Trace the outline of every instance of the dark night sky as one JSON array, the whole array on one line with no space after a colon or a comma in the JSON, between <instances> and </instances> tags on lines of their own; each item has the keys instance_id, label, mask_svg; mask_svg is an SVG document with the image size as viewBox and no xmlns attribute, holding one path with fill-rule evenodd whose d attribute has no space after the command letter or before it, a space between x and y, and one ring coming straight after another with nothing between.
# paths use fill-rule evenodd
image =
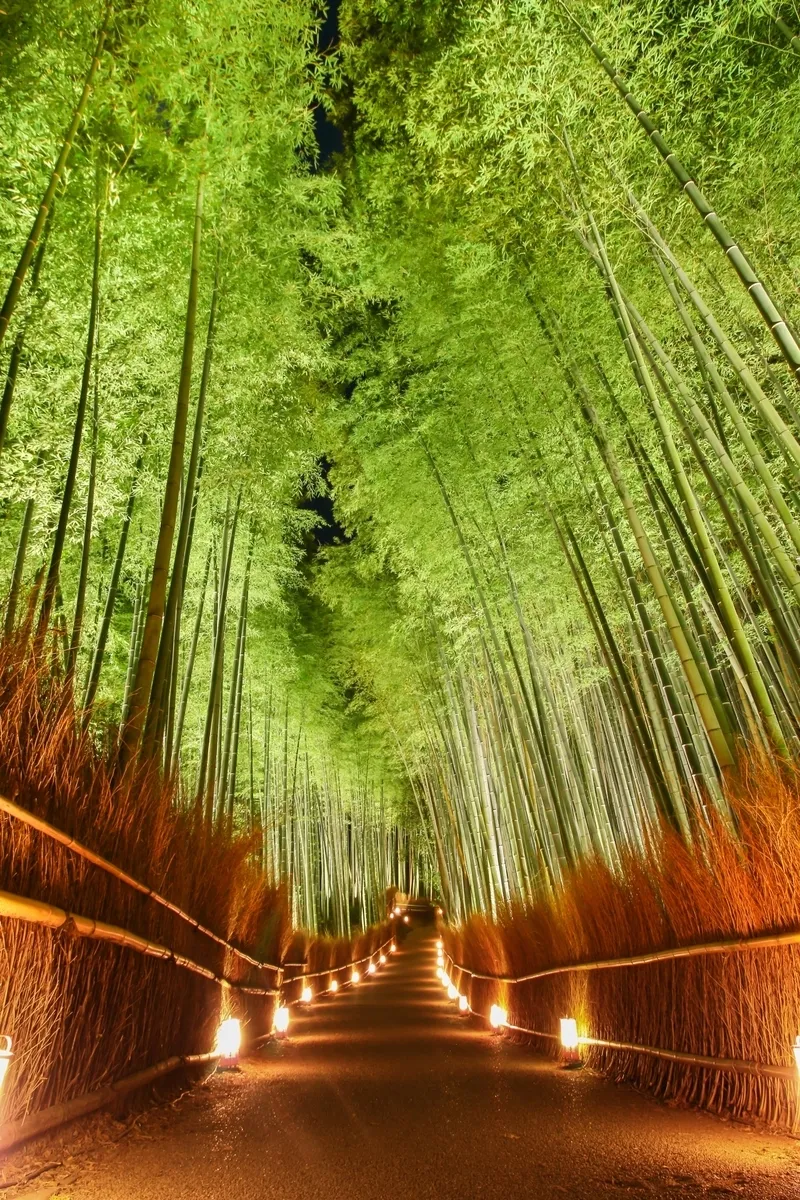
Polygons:
<instances>
[{"instance_id":1,"label":"dark night sky","mask_svg":"<svg viewBox=\"0 0 800 1200\"><path fill-rule=\"evenodd\" d=\"M328 477L331 464L324 456L319 463L325 484L325 491L320 495L303 497L298 506L318 514L320 519L311 532L306 547L307 556L311 559L319 547L349 541L344 529L336 518ZM319 105L314 113L316 135L320 150L318 169L324 169L333 154L343 149L343 141L340 131L327 119L323 108ZM331 0L320 32L319 49L324 52L336 44L339 35L338 18L339 0Z\"/></svg>"},{"instance_id":2,"label":"dark night sky","mask_svg":"<svg viewBox=\"0 0 800 1200\"><path fill-rule=\"evenodd\" d=\"M326 117L324 109L320 104L314 112L316 135L320 150L319 168L324 168L334 153L340 152L343 148L343 140L340 132ZM319 49L324 52L336 44L339 36L338 14L339 0L330 0L325 19L320 32Z\"/></svg>"}]
</instances>

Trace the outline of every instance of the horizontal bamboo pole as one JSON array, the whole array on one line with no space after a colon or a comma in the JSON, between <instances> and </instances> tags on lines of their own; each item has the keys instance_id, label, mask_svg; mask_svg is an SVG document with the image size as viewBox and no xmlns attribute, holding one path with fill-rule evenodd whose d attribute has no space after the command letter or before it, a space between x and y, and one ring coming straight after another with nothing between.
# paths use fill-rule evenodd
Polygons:
<instances>
[{"instance_id":1,"label":"horizontal bamboo pole","mask_svg":"<svg viewBox=\"0 0 800 1200\"><path fill-rule=\"evenodd\" d=\"M102 1108L119 1098L149 1084L181 1067L187 1067L213 1061L220 1056L215 1052L172 1057L94 1092L84 1094L13 1122L8 1122L0 1126L0 1153L4 1153L23 1142Z\"/></svg>"},{"instance_id":2,"label":"horizontal bamboo pole","mask_svg":"<svg viewBox=\"0 0 800 1200\"><path fill-rule=\"evenodd\" d=\"M744 1060L717 1057L664 1049L642 1045L588 1037L578 1036L579 1045L594 1046L618 1051L638 1053L684 1064L758 1075L797 1080L798 1074L796 1067L765 1064ZM507 1023L504 1027L527 1035L560 1042L560 1035L530 1029Z\"/></svg>"},{"instance_id":3,"label":"horizontal bamboo pole","mask_svg":"<svg viewBox=\"0 0 800 1200\"><path fill-rule=\"evenodd\" d=\"M633 956L553 967L517 977L474 972L465 966L456 963L449 954L445 952L453 968L459 970L475 979L498 982L513 985L532 981L560 974L620 968L735 951L785 946L800 943L800 930L791 930L778 934L769 934L740 939L732 939L669 949Z\"/></svg>"},{"instance_id":4,"label":"horizontal bamboo pole","mask_svg":"<svg viewBox=\"0 0 800 1200\"><path fill-rule=\"evenodd\" d=\"M223 988L266 996L277 996L278 990L255 988L233 983L190 959L168 948L115 925L69 912L51 904L6 892L0 890L0 916L20 920L54 929L64 929L83 937L106 941L128 948L145 955L171 961L175 964L215 982Z\"/></svg>"},{"instance_id":5,"label":"horizontal bamboo pole","mask_svg":"<svg viewBox=\"0 0 800 1200\"><path fill-rule=\"evenodd\" d=\"M334 974L357 966L373 958L376 954L380 954L384 949L392 943L393 939L390 937L380 946L369 954L358 959L338 966L333 966L326 969L311 973L303 973L284 980L284 986L301 980L308 980Z\"/></svg>"},{"instance_id":6,"label":"horizontal bamboo pole","mask_svg":"<svg viewBox=\"0 0 800 1200\"><path fill-rule=\"evenodd\" d=\"M228 951L255 967L276 972L282 970L280 966L254 958L205 927L178 906L116 866L84 845L34 814L0 795L0 810L71 850L84 859L168 910Z\"/></svg>"},{"instance_id":7,"label":"horizontal bamboo pole","mask_svg":"<svg viewBox=\"0 0 800 1200\"><path fill-rule=\"evenodd\" d=\"M798 1077L797 1067L756 1063L751 1061L716 1057L663 1049L647 1046L587 1037L578 1037L579 1044L611 1049L618 1051L633 1052L685 1064L735 1072L783 1078L796 1081Z\"/></svg>"},{"instance_id":8,"label":"horizontal bamboo pole","mask_svg":"<svg viewBox=\"0 0 800 1200\"><path fill-rule=\"evenodd\" d=\"M716 1057L585 1036L578 1036L579 1045L594 1046L618 1051L637 1053L694 1066L794 1080L798 1079L797 1067L758 1063L753 1061ZM538 1031L507 1022L504 1028L527 1035L560 1042L560 1034ZM474 978L510 983L522 982L539 976L523 977L519 979L506 979L496 976L479 975L461 967L447 954L453 969L462 971ZM618 960L612 960L609 965L619 965ZM747 939L748 945L758 939ZM763 943L759 941L758 945L774 943ZM554 972L542 972L546 975Z\"/></svg>"}]
</instances>

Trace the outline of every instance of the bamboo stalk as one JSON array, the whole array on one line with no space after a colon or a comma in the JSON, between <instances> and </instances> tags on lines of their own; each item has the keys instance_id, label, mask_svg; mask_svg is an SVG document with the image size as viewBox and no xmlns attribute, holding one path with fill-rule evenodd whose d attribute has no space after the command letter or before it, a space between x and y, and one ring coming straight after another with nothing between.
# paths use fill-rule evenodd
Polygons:
<instances>
[{"instance_id":1,"label":"bamboo stalk","mask_svg":"<svg viewBox=\"0 0 800 1200\"><path fill-rule=\"evenodd\" d=\"M61 149L36 216L31 230L12 278L0 312L0 345L10 324L27 271L45 227L55 196L93 88L96 74L99 68L113 8L109 2L105 9L103 21L82 92L62 144Z\"/></svg>"}]
</instances>

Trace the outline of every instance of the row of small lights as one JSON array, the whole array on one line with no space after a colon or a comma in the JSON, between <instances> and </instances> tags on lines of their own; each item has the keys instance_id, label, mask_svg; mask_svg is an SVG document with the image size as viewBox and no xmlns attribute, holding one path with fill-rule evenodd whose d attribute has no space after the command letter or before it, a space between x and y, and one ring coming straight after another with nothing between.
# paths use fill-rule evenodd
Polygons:
<instances>
[{"instance_id":1,"label":"row of small lights","mask_svg":"<svg viewBox=\"0 0 800 1200\"><path fill-rule=\"evenodd\" d=\"M273 1020L273 1032L276 1037L282 1038L287 1035L290 1018L289 1006L281 1006L276 1008ZM312 1003L314 996L313 990L308 981L304 979L299 1002L307 1007ZM373 976L379 967L385 965L387 958L382 951L378 957L377 964L370 959L366 972L367 976ZM349 981L352 986L358 985L362 977L358 969L354 967ZM334 978L330 983L327 992L335 995L339 989L339 982ZM389 918L401 916L402 909L398 906L388 912ZM393 940L388 950L390 954L396 953L397 945ZM406 913L403 917L404 923L409 924L409 917ZM238 1057L238 1046L236 1053Z\"/></svg>"},{"instance_id":2,"label":"row of small lights","mask_svg":"<svg viewBox=\"0 0 800 1200\"><path fill-rule=\"evenodd\" d=\"M457 989L444 968L443 939L438 939L436 944L437 950L437 977L443 985L450 1000L458 1002L459 1011L466 1015L472 1011L466 996ZM579 1052L580 1040L576 1020L572 1018L560 1018L560 1043L565 1052L565 1060L572 1064L580 1061ZM508 1026L508 1015L506 1010L499 1005L493 1004L490 1008L488 1020L490 1025L494 1030L499 1031ZM798 1035L792 1049L798 1071L800 1075L800 1035Z\"/></svg>"},{"instance_id":3,"label":"row of small lights","mask_svg":"<svg viewBox=\"0 0 800 1200\"><path fill-rule=\"evenodd\" d=\"M447 992L448 998L452 1001L457 1001L459 1010L462 1014L467 1015L472 1011L467 997L458 990L444 968L444 955L442 939L438 939L436 944L437 948L437 975ZM566 1053L567 1061L574 1062L578 1060L579 1039L576 1020L569 1018L563 1018L560 1023L561 1029L561 1043ZM508 1026L508 1013L501 1005L493 1004L490 1008L488 1017L489 1023L493 1030L500 1031Z\"/></svg>"},{"instance_id":4,"label":"row of small lights","mask_svg":"<svg viewBox=\"0 0 800 1200\"><path fill-rule=\"evenodd\" d=\"M236 1018L228 1018L219 1025L216 1036L215 1054L219 1056L221 1069L229 1068L237 1065L241 1046L241 1021ZM0 1035L0 1094L13 1056L13 1041L10 1035ZM280 1038L287 1036L290 1018L289 1007L284 1005L276 1008L273 1018L273 1034ZM304 980L299 1003L309 1006L314 998L313 990L308 981ZM373 976L379 967L385 965L387 958L381 951L376 962L370 959L366 972L367 976ZM355 987L361 980L361 973L354 966L349 983ZM339 989L339 982L333 978L327 991L335 995ZM398 906L389 912L389 917L399 918L402 914L402 909ZM393 940L388 952L393 955L398 948ZM407 914L402 916L405 924L411 923Z\"/></svg>"},{"instance_id":5,"label":"row of small lights","mask_svg":"<svg viewBox=\"0 0 800 1200\"><path fill-rule=\"evenodd\" d=\"M219 1069L231 1069L238 1064L242 1038L241 1023L238 1018L228 1018L219 1025L216 1036L214 1054L219 1057ZM0 1094L2 1094L4 1081L13 1056L13 1043L10 1035L0 1035ZM289 1006L282 1005L276 1008L273 1017L272 1034L279 1039L287 1036L290 1020ZM387 961L386 955L380 951L376 962L370 958L366 971L366 976L373 976ZM307 1006L312 1003L314 996L313 990L308 980L303 980L300 1003ZM362 977L358 969L353 967L349 981L352 986L358 985ZM339 989L339 982L333 977L326 992L336 994ZM396 907L389 913L390 917L401 917L401 908ZM388 950L390 954L396 953L397 945L393 940ZM410 923L408 914L402 917L405 923Z\"/></svg>"},{"instance_id":6,"label":"row of small lights","mask_svg":"<svg viewBox=\"0 0 800 1200\"><path fill-rule=\"evenodd\" d=\"M279 1006L275 1011L273 1019L273 1033L280 1038L285 1037L288 1031L290 1016L289 1006ZM376 962L370 959L365 974L369 977L374 976L379 968L387 963L387 955L380 951ZM313 1002L314 996L313 989L308 981L304 979L299 1002L304 1006L308 1006ZM356 986L361 982L362 976L360 971L354 966L349 981L352 986ZM336 994L339 989L339 983L334 977L331 981L327 990L328 994ZM393 940L389 948L390 955L396 953L397 945Z\"/></svg>"},{"instance_id":7,"label":"row of small lights","mask_svg":"<svg viewBox=\"0 0 800 1200\"><path fill-rule=\"evenodd\" d=\"M229 1018L221 1022L217 1030L214 1054L219 1057L219 1068L229 1069L237 1065L240 1053L242 1037L240 1020L236 1018ZM0 1035L0 1094L13 1054L13 1043L10 1035ZM273 1018L273 1034L280 1038L285 1037L288 1031L290 1016L289 1006L282 1005L276 1008ZM366 976L374 976L379 967L385 965L388 959L382 951L378 956L377 963L371 959L366 969ZM313 990L308 982L304 981L299 1002L308 1007L313 1001ZM356 986L361 980L361 973L354 967L349 982ZM329 984L328 992L334 994L339 990L339 982L334 977ZM393 955L397 949L396 943L392 942L388 952Z\"/></svg>"}]
</instances>

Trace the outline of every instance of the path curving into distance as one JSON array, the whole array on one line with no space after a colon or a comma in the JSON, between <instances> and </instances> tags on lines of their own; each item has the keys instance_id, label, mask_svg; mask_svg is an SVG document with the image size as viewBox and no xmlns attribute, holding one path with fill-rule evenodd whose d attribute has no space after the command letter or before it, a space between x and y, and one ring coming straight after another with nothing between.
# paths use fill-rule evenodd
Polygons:
<instances>
[{"instance_id":1,"label":"path curving into distance","mask_svg":"<svg viewBox=\"0 0 800 1200\"><path fill-rule=\"evenodd\" d=\"M377 977L293 1015L290 1040L267 1047L238 1074L219 1075L171 1108L148 1114L132 1135L78 1169L69 1182L50 1193L62 1200L452 1200L490 1200L645 1197L698 1198L741 1196L747 1200L783 1200L800 1193L800 1146L791 1139L759 1134L700 1113L675 1110L588 1072L566 1072L531 1051L473 1026L456 1014L435 977L435 934L419 928Z\"/></svg>"}]
</instances>

